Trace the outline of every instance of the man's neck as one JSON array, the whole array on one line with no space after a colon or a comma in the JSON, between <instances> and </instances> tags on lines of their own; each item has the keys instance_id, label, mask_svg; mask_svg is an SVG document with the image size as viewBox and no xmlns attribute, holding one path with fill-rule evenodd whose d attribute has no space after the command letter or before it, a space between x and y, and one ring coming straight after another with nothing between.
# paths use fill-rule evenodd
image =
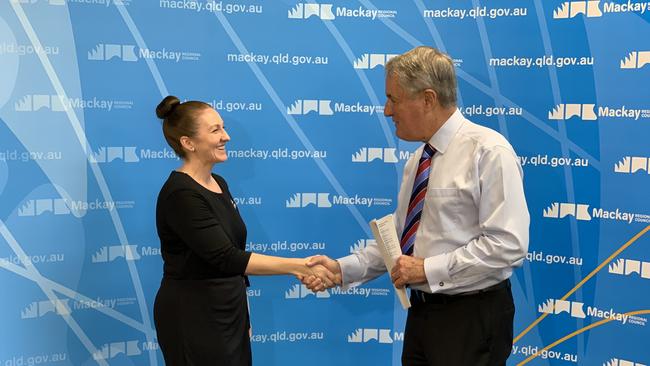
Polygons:
<instances>
[{"instance_id":1,"label":"man's neck","mask_svg":"<svg viewBox=\"0 0 650 366\"><path fill-rule=\"evenodd\" d=\"M430 132L424 141L425 143L429 141L433 135L435 135L456 111L457 107L455 105L445 108L441 108L433 112L432 117L431 129Z\"/></svg>"}]
</instances>

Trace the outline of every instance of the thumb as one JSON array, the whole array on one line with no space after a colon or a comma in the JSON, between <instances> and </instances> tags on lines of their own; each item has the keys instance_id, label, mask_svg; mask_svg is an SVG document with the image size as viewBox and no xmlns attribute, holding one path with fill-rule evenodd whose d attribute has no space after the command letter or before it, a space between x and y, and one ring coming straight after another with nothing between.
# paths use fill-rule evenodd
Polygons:
<instances>
[{"instance_id":1,"label":"thumb","mask_svg":"<svg viewBox=\"0 0 650 366\"><path fill-rule=\"evenodd\" d=\"M308 267L312 267L318 264L321 264L322 262L322 255L318 255L310 257L309 258L306 264Z\"/></svg>"}]
</instances>

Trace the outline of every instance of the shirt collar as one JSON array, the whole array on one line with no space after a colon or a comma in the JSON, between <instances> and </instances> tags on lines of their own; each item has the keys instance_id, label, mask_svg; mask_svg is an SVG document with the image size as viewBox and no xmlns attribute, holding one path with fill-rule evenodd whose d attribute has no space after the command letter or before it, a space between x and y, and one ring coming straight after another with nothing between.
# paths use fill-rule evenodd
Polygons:
<instances>
[{"instance_id":1,"label":"shirt collar","mask_svg":"<svg viewBox=\"0 0 650 366\"><path fill-rule=\"evenodd\" d=\"M432 136L428 142L438 152L444 154L451 141L463 123L464 118L459 109L457 109L450 117L447 121L445 121L438 131Z\"/></svg>"}]
</instances>

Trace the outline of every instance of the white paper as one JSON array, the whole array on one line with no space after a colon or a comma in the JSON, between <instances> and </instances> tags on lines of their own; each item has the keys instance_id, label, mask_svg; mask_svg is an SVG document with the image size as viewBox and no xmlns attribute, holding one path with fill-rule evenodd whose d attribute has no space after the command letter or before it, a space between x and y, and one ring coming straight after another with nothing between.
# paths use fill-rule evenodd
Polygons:
<instances>
[{"instance_id":1,"label":"white paper","mask_svg":"<svg viewBox=\"0 0 650 366\"><path fill-rule=\"evenodd\" d=\"M388 272L390 273L396 261L402 254L399 241L395 227L393 215L390 214L381 218L372 220L369 224L375 238L378 248L379 248ZM394 287L401 304L404 309L408 309L411 305L405 288L397 289L399 288Z\"/></svg>"}]
</instances>

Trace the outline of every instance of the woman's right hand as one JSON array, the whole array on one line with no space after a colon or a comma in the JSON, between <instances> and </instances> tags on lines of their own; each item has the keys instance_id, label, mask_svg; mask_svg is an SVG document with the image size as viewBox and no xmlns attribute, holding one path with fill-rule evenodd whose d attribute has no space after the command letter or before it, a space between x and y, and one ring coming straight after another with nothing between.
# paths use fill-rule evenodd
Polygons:
<instances>
[{"instance_id":1,"label":"woman's right hand","mask_svg":"<svg viewBox=\"0 0 650 366\"><path fill-rule=\"evenodd\" d=\"M341 284L341 273L335 274L326 267L320 264L309 266L307 264L311 258L305 258L303 263L299 268L296 276L301 282L310 284L309 289L316 292L323 291L328 288Z\"/></svg>"}]
</instances>

